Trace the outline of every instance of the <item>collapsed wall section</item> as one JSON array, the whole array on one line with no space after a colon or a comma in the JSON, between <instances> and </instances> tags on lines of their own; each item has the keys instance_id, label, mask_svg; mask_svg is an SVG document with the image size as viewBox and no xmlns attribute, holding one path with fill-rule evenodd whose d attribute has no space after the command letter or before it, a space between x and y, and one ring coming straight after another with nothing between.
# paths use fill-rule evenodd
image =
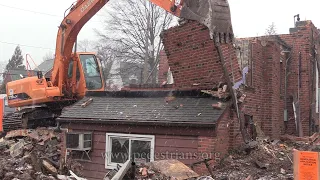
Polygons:
<instances>
[{"instance_id":1,"label":"collapsed wall section","mask_svg":"<svg viewBox=\"0 0 320 180\"><path fill-rule=\"evenodd\" d=\"M188 21L182 25L171 28L163 32L163 39L164 47L168 60L170 68L173 74L174 81L177 88L194 88L211 89L221 82L226 82L224 75L222 63L221 62L213 40L210 37L209 29L205 26L195 21ZM241 76L236 56L235 51L232 45L223 44L221 47L223 52L227 68L232 81L238 81Z\"/></svg>"}]
</instances>

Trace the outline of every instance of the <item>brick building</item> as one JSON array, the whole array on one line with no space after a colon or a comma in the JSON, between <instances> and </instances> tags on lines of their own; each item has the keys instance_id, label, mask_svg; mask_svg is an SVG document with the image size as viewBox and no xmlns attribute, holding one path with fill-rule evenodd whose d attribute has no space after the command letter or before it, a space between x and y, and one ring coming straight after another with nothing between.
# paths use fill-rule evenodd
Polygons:
<instances>
[{"instance_id":1,"label":"brick building","mask_svg":"<svg viewBox=\"0 0 320 180\"><path fill-rule=\"evenodd\" d=\"M301 121L301 128L300 135L309 135L313 132L318 130L319 122L319 105L317 65L319 48L319 30L315 27L311 21L298 21L295 28L290 28L290 33L278 35L236 39L235 48L227 47L230 53L236 52L237 63L233 54L225 56L229 74L234 83L238 82L242 75L241 71L246 68L248 71L244 77L244 81L245 87L240 89L247 97L245 101L241 106L242 113L247 117L253 118L253 121L259 124L266 135L277 139L283 133L298 135L299 123ZM204 26L196 22L191 21L181 26L172 28L168 30L164 33L164 40L165 48L168 60L164 59L169 64L172 71L175 83L173 84L178 88L184 88L188 87L204 89L210 89L220 82L225 82L225 76L223 76L223 68L216 51ZM164 68L160 66L161 75L167 73L162 69L168 69L165 63L160 63L160 65L164 64ZM301 56L300 65L299 67L299 60ZM298 89L298 81L300 84ZM169 36L172 38L165 38Z\"/></svg>"},{"instance_id":2,"label":"brick building","mask_svg":"<svg viewBox=\"0 0 320 180\"><path fill-rule=\"evenodd\" d=\"M276 139L284 133L299 135L307 135L318 129L318 84L317 65L319 46L318 31L310 21L297 22L297 26L291 29L289 34L237 39L234 46L227 44L221 44L221 49L217 48L210 37L208 28L194 21L188 21L183 24L169 29L163 32L163 41L167 63L162 61L159 71L160 83L166 79L165 70L170 68L174 81L174 85L155 89L140 89L144 86L133 89L127 88L119 92L106 93L108 100L96 98L88 107L82 108L81 104L88 99L82 100L64 111L58 119L62 126L68 130L65 140L65 145L74 146L72 139L76 133L76 139L82 137L84 142L89 141L87 152L89 159L82 162L84 166L84 176L90 179L100 179L111 169L113 160L104 159L100 155L117 148L120 153L127 142L119 140L113 144L113 139L127 138L130 142L137 138L141 138L150 142L148 152L152 154L153 161L156 154L166 152L214 154L214 158L209 163L213 164L227 153L228 149L237 147L243 143L243 138L235 109L231 104L230 95L225 87L229 79L236 90L240 116L244 121L243 126L248 137L256 138L258 126L266 136ZM190 166L205 159L205 157L197 158L191 160L175 156L184 163ZM195 171L201 174L209 174L203 163L194 167ZM166 101L173 95L173 99ZM301 121L301 132L299 127Z\"/></svg>"},{"instance_id":3,"label":"brick building","mask_svg":"<svg viewBox=\"0 0 320 180\"><path fill-rule=\"evenodd\" d=\"M290 34L277 35L273 36L239 39L237 40L238 52L239 65L250 67L246 81L246 93L247 97L243 112L249 114L260 121L261 127L264 132L271 137L278 138L280 134L285 134L302 135L307 136L318 130L319 120L318 91L319 83L318 78L317 61L319 61L316 51L319 51L319 32L310 20L297 22L296 27L290 29Z\"/></svg>"}]
</instances>

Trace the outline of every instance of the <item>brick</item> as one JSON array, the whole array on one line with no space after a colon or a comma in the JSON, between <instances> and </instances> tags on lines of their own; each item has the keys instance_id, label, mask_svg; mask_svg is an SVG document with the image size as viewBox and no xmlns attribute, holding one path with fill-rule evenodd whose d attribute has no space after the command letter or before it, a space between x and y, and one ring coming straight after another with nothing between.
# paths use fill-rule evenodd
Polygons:
<instances>
[{"instance_id":1,"label":"brick","mask_svg":"<svg viewBox=\"0 0 320 180\"><path fill-rule=\"evenodd\" d=\"M180 26L170 28L164 32L164 37L163 41L166 54L168 59L168 63L172 72L175 83L175 87L180 88L194 88L210 89L220 82L225 82L225 78L223 75L223 69L214 43L212 39L210 39L209 30L204 26L195 21L190 22ZM222 45L222 50L226 60L227 69L231 72L231 64L233 65L234 77L238 81L241 76L239 67L237 64L237 59L232 45ZM194 87L193 84L198 84L198 86Z\"/></svg>"}]
</instances>

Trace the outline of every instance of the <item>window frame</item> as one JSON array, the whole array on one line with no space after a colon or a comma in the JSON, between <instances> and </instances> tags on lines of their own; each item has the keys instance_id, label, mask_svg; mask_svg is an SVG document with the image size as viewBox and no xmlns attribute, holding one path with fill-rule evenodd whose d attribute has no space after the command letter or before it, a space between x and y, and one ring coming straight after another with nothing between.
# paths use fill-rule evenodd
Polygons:
<instances>
[{"instance_id":1,"label":"window frame","mask_svg":"<svg viewBox=\"0 0 320 180\"><path fill-rule=\"evenodd\" d=\"M100 67L100 64L97 58L94 54L80 54L79 57L79 61L81 65L82 73L83 71L84 79L86 84L86 88L89 90L97 90L103 88L103 80L104 82L103 76L103 72ZM87 72L87 59L92 59L94 63L96 66L97 75L93 76L89 76ZM100 85L98 88L90 88L88 85L90 78L96 78L99 77L99 81ZM90 58L84 59L85 56L91 56Z\"/></svg>"},{"instance_id":2,"label":"window frame","mask_svg":"<svg viewBox=\"0 0 320 180\"><path fill-rule=\"evenodd\" d=\"M99 76L100 78L100 72L99 65L98 61L94 55L90 54L81 54L80 56L80 61L83 68L83 71L86 77L97 77ZM91 56L90 58L85 59L85 61L82 59L81 58L83 56ZM92 70L96 72L89 72L89 70ZM93 75L92 75L89 73L97 73ZM88 59L91 61L93 62L88 62ZM94 65L95 67L92 66Z\"/></svg>"},{"instance_id":3,"label":"window frame","mask_svg":"<svg viewBox=\"0 0 320 180\"><path fill-rule=\"evenodd\" d=\"M131 157L131 143L130 143L132 140L145 141L150 141L151 145L150 146L150 162L154 161L155 140L155 136L153 135L134 134L115 133L106 133L106 145L105 154L106 152L105 159L105 168L108 169L113 169L117 167L117 165L122 165L125 163L115 163L111 162L111 158L108 157L111 152L112 146L111 142L112 144L111 138L127 138L129 139L129 150L130 150L128 159L132 158Z\"/></svg>"},{"instance_id":4,"label":"window frame","mask_svg":"<svg viewBox=\"0 0 320 180\"><path fill-rule=\"evenodd\" d=\"M68 138L68 134L71 134L78 135L79 139L79 142L78 148L68 148L68 143L67 145L68 140L66 139L65 143L66 143L66 148L67 150L78 151L85 151L92 150L93 148L93 133L91 132L66 132L66 137L67 139ZM85 148L83 147L85 142L88 142L86 141L91 141L91 146L89 148ZM84 140L84 135L85 135L88 134L92 137L91 138L90 140ZM81 149L79 146L82 145ZM80 139L81 139L83 140L80 141Z\"/></svg>"}]
</instances>

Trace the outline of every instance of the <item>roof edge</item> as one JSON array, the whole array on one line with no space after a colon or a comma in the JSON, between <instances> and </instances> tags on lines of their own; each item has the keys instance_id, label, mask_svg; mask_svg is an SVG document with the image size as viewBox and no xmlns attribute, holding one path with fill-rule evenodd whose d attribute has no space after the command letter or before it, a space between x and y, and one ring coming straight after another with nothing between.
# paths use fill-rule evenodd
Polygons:
<instances>
[{"instance_id":1,"label":"roof edge","mask_svg":"<svg viewBox=\"0 0 320 180\"><path fill-rule=\"evenodd\" d=\"M129 120L131 121L125 120L113 120L103 119L105 120L98 119L94 119L74 118L68 118L60 117L56 119L57 122L62 123L68 123L75 122L79 123L96 124L113 124L132 125L142 125L140 126L153 125L166 126L166 127L170 126L191 127L205 127L207 128L211 126L215 129L216 127L216 122L208 123L198 122L194 121L190 122L173 122L153 121L135 121Z\"/></svg>"},{"instance_id":2,"label":"roof edge","mask_svg":"<svg viewBox=\"0 0 320 180\"><path fill-rule=\"evenodd\" d=\"M230 98L221 98L213 96L203 92L200 90L161 90L155 91L149 90L151 91L137 90L133 90L135 91L129 90L123 90L121 91L96 91L98 92L93 91L89 91L86 93L86 97L111 97L115 98L119 97L123 98L124 97L147 98L165 97L172 96L179 98L179 97L198 98L212 98L213 100L217 100L225 102L229 102Z\"/></svg>"}]
</instances>

